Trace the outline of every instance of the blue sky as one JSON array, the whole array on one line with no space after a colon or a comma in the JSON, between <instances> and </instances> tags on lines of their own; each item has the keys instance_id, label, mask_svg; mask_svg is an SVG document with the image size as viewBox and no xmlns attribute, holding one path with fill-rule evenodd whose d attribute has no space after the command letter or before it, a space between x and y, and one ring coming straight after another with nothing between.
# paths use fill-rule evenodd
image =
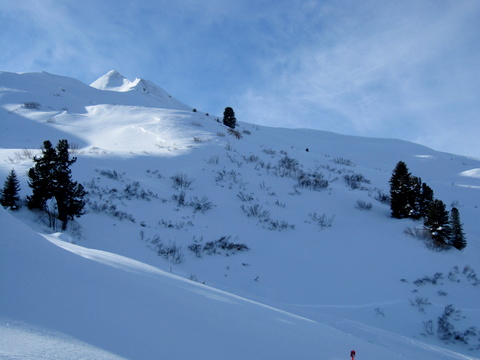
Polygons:
<instances>
[{"instance_id":1,"label":"blue sky","mask_svg":"<svg viewBox=\"0 0 480 360\"><path fill-rule=\"evenodd\" d=\"M480 157L480 0L340 0L336 1L282 0L130 0L3 0L0 4L0 70L18 72L44 71L76 78L88 84L114 68L131 80L139 76L152 81L183 102L202 111L221 116L226 105L233 107L238 120L269 126L321 129L351 135L396 138L418 142L438 150Z\"/></svg>"}]
</instances>

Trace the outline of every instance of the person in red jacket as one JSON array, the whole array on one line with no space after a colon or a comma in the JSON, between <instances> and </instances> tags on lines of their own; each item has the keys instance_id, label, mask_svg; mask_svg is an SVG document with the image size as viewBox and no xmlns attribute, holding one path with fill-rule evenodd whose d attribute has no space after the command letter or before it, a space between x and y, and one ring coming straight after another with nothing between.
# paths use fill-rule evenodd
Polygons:
<instances>
[{"instance_id":1,"label":"person in red jacket","mask_svg":"<svg viewBox=\"0 0 480 360\"><path fill-rule=\"evenodd\" d=\"M354 360L355 358L355 354L356 356L355 350L352 350L350 354L351 358L351 360Z\"/></svg>"}]
</instances>

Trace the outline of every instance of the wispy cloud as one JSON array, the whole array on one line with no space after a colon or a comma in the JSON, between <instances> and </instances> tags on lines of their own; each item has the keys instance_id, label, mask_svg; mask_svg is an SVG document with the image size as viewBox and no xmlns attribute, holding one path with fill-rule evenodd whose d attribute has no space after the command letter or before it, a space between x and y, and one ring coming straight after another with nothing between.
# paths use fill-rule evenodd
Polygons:
<instances>
[{"instance_id":1,"label":"wispy cloud","mask_svg":"<svg viewBox=\"0 0 480 360\"><path fill-rule=\"evenodd\" d=\"M444 132L466 134L475 129L479 132L478 114L480 109L480 86L479 82L480 68L473 66L474 62L480 63L480 53L474 36L480 36L480 28L477 22L480 14L480 3L471 1L449 2L422 2L418 4L406 1L392 5L376 2L348 2L354 6L324 9L313 28L318 28L318 34L305 34L310 40L273 60L264 69L262 84L245 92L239 102L241 111L248 118L268 125L310 127L362 135L396 137L417 141L425 141L431 146L446 148L453 143L452 137L446 137ZM451 151L467 153L472 150L473 142L466 147L463 139L456 147L450 146ZM299 22L308 21L308 13ZM480 154L478 146L475 154Z\"/></svg>"}]
</instances>

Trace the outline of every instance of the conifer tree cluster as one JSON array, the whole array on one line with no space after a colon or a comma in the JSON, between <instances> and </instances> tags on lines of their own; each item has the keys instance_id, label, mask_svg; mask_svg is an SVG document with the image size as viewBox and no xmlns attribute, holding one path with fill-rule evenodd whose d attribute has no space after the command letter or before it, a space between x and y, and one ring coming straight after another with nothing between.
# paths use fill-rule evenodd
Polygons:
<instances>
[{"instance_id":1,"label":"conifer tree cluster","mask_svg":"<svg viewBox=\"0 0 480 360\"><path fill-rule=\"evenodd\" d=\"M405 162L399 161L394 169L390 180L391 216L398 219L407 218L411 218L416 220L424 218L424 228L430 235L435 244L439 246L452 246L460 250L466 246L466 242L458 209L454 207L450 213L446 210L446 206L441 200L435 199L433 191L426 183L422 183L421 179L411 175Z\"/></svg>"},{"instance_id":2,"label":"conifer tree cluster","mask_svg":"<svg viewBox=\"0 0 480 360\"><path fill-rule=\"evenodd\" d=\"M20 201L19 195L18 194L20 190L20 186L15 171L12 169L7 177L5 181L3 190L0 190L0 204L5 207L14 210L18 208Z\"/></svg>"},{"instance_id":3,"label":"conifer tree cluster","mask_svg":"<svg viewBox=\"0 0 480 360\"><path fill-rule=\"evenodd\" d=\"M82 185L72 180L70 166L77 161L75 157L70 159L69 154L69 145L67 140L60 140L56 148L52 146L51 142L47 140L43 145L42 156L33 158L35 165L28 171L29 185L32 189L32 195L27 197L27 204L30 209L38 209L51 213L49 206L54 201L53 205L57 213L57 219L62 222L62 230L66 229L68 221L83 214L85 190Z\"/></svg>"}]
</instances>

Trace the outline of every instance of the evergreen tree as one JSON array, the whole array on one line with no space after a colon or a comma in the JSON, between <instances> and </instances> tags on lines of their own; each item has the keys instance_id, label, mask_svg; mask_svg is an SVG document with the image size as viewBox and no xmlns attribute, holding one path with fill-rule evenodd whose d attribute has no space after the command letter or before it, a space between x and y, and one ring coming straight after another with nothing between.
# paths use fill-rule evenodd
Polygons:
<instances>
[{"instance_id":1,"label":"evergreen tree","mask_svg":"<svg viewBox=\"0 0 480 360\"><path fill-rule=\"evenodd\" d=\"M57 202L58 212L58 218L62 223L62 230L65 230L68 220L72 220L75 216L79 216L83 214L83 208L85 204L83 200L85 193L83 186L72 180L70 166L77 161L76 156L69 160L69 146L67 140L60 140L56 148L57 152L55 174L55 185L54 196Z\"/></svg>"},{"instance_id":2,"label":"evergreen tree","mask_svg":"<svg viewBox=\"0 0 480 360\"><path fill-rule=\"evenodd\" d=\"M224 111L223 120L223 124L233 129L236 127L236 119L234 111L231 107L226 107Z\"/></svg>"},{"instance_id":3,"label":"evergreen tree","mask_svg":"<svg viewBox=\"0 0 480 360\"><path fill-rule=\"evenodd\" d=\"M28 184L32 189L32 195L27 197L27 206L31 209L36 209L45 210L46 201L53 197L53 187L56 156L56 152L50 141L46 140L43 144L42 155L41 157L34 156L33 160L35 164L34 167L30 168L28 174L29 181Z\"/></svg>"},{"instance_id":4,"label":"evergreen tree","mask_svg":"<svg viewBox=\"0 0 480 360\"><path fill-rule=\"evenodd\" d=\"M445 207L445 204L440 200L435 199L430 203L427 214L424 220L424 226L431 236L434 241L436 245L443 246L447 245L450 238L451 230L449 218L449 214Z\"/></svg>"},{"instance_id":5,"label":"evergreen tree","mask_svg":"<svg viewBox=\"0 0 480 360\"><path fill-rule=\"evenodd\" d=\"M6 179L3 190L0 191L0 204L5 207L12 209L16 209L18 205L20 199L18 195L20 188L19 182L16 175L15 171L12 169Z\"/></svg>"},{"instance_id":6,"label":"evergreen tree","mask_svg":"<svg viewBox=\"0 0 480 360\"><path fill-rule=\"evenodd\" d=\"M411 212L411 203L412 199L411 192L412 182L410 173L405 162L399 160L392 174L390 181L391 212L391 216L395 218L405 218L410 216Z\"/></svg>"},{"instance_id":7,"label":"evergreen tree","mask_svg":"<svg viewBox=\"0 0 480 360\"><path fill-rule=\"evenodd\" d=\"M450 213L450 221L451 229L450 244L459 250L461 250L466 247L466 242L465 235L463 231L463 225L460 220L459 212L457 208L453 207Z\"/></svg>"},{"instance_id":8,"label":"evergreen tree","mask_svg":"<svg viewBox=\"0 0 480 360\"><path fill-rule=\"evenodd\" d=\"M55 150L49 141L44 142L43 156L39 158L34 158L35 165L30 169L28 174L29 180L29 185L32 189L33 194L28 197L28 205L30 209L39 209L48 212L47 203L50 199L54 199L58 214L57 218L62 222L62 230L66 229L68 221L83 214L85 190L82 185L72 181L70 166L76 162L76 158L69 159L69 146L67 140L60 140Z\"/></svg>"},{"instance_id":9,"label":"evergreen tree","mask_svg":"<svg viewBox=\"0 0 480 360\"><path fill-rule=\"evenodd\" d=\"M424 218L427 214L430 205L434 199L434 193L432 189L425 183L422 183L419 206L420 204L419 212L420 210L420 217Z\"/></svg>"},{"instance_id":10,"label":"evergreen tree","mask_svg":"<svg viewBox=\"0 0 480 360\"><path fill-rule=\"evenodd\" d=\"M421 201L422 185L421 178L413 176L410 176L409 181L408 180L409 185L406 191L405 196L407 200L408 217L418 220L422 217L421 206Z\"/></svg>"}]
</instances>

